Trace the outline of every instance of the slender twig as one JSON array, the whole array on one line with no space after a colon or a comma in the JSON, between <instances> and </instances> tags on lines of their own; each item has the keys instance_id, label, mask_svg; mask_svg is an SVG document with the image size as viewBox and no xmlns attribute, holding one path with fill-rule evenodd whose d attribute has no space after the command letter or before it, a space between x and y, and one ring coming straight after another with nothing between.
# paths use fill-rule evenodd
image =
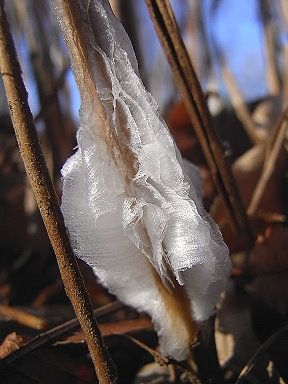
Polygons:
<instances>
[{"instance_id":1,"label":"slender twig","mask_svg":"<svg viewBox=\"0 0 288 384\"><path fill-rule=\"evenodd\" d=\"M271 136L270 142L267 145L267 152L261 174L253 194L247 211L250 216L255 215L260 204L270 179L276 167L277 162L279 158L287 130L288 126L288 108L287 108L277 123Z\"/></svg>"},{"instance_id":2,"label":"slender twig","mask_svg":"<svg viewBox=\"0 0 288 384\"><path fill-rule=\"evenodd\" d=\"M28 104L27 94L21 74L21 70L9 26L4 9L4 1L0 0L0 69L8 101L11 116L22 158L41 214L57 259L61 275L66 292L70 299L80 324L85 334L87 344L94 364L98 379L101 384L109 384L117 382L113 364L104 344L99 328L94 316L91 303L87 292L75 257L72 250L66 230L63 217L59 206L57 197L48 172L38 139L31 111Z\"/></svg>"},{"instance_id":3,"label":"slender twig","mask_svg":"<svg viewBox=\"0 0 288 384\"><path fill-rule=\"evenodd\" d=\"M128 334L116 334L113 336L123 337L127 339L132 342L140 348L149 353L160 366L164 366L168 367L172 365L177 367L183 370L187 370L187 368L183 362L182 363L164 355L158 351L148 346L144 343ZM191 369L189 371L193 376L196 382L201 384L201 382L195 370Z\"/></svg>"},{"instance_id":4,"label":"slender twig","mask_svg":"<svg viewBox=\"0 0 288 384\"><path fill-rule=\"evenodd\" d=\"M169 358L161 354L160 352L153 349L148 346L139 340L131 336L126 334L120 336L128 339L138 346L139 347L149 353L155 360L159 365L163 366L167 366L172 363Z\"/></svg>"},{"instance_id":5,"label":"slender twig","mask_svg":"<svg viewBox=\"0 0 288 384\"><path fill-rule=\"evenodd\" d=\"M203 383L220 384L224 382L223 374L220 368L217 353L215 339L215 316L211 316L208 320L204 321L199 324L199 342L193 349L193 353L194 357L199 373L200 378Z\"/></svg>"},{"instance_id":6,"label":"slender twig","mask_svg":"<svg viewBox=\"0 0 288 384\"><path fill-rule=\"evenodd\" d=\"M203 92L189 58L178 28L172 9L168 0L145 0L160 41L174 75L175 81L181 95L203 151L210 169L211 174L231 219L231 225L236 233L241 235L246 239L248 248L253 244L253 237L249 227L248 220L230 167L224 154L224 150L213 127L212 123Z\"/></svg>"},{"instance_id":7,"label":"slender twig","mask_svg":"<svg viewBox=\"0 0 288 384\"><path fill-rule=\"evenodd\" d=\"M36 349L46 344L54 341L65 334L74 330L79 326L79 322L77 318L75 318L59 325L45 332L38 335L32 339L25 345L10 355L6 358L0 361L0 367L3 366L3 367ZM94 310L94 316L100 317L105 315L110 314L123 307L123 304L117 301L116 301Z\"/></svg>"}]
</instances>

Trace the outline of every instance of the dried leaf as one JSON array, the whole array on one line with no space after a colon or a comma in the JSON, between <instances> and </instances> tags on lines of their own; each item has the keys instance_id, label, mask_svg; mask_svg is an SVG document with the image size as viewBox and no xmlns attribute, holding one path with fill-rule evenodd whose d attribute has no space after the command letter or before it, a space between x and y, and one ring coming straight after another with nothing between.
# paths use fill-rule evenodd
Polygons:
<instances>
[{"instance_id":1,"label":"dried leaf","mask_svg":"<svg viewBox=\"0 0 288 384\"><path fill-rule=\"evenodd\" d=\"M2 359L6 357L12 353L17 350L23 345L24 341L23 337L20 335L16 334L16 332L11 332L13 333L8 334L5 338L0 346L0 358Z\"/></svg>"}]
</instances>

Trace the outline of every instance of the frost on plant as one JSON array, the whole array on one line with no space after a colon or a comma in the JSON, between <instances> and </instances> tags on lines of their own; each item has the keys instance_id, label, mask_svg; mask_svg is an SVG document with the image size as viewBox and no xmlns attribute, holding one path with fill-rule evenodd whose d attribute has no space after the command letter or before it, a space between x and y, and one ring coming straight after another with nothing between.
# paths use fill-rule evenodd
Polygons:
<instances>
[{"instance_id":1,"label":"frost on plant","mask_svg":"<svg viewBox=\"0 0 288 384\"><path fill-rule=\"evenodd\" d=\"M129 39L122 26L113 14L107 0L73 0L79 9L77 15L77 34L73 23L65 17L64 0L56 0L56 9L66 39L81 95L81 126L77 134L78 146L77 152L69 159L63 168L63 186L62 209L75 253L92 267L101 282L122 301L150 315L158 332L162 352L177 359L185 358L195 334L192 318L197 321L205 320L212 314L230 269L228 252L217 227L203 208L198 190L199 180L197 172L193 166L183 162L165 124L160 117L156 102L144 88L138 74L137 62Z\"/></svg>"}]
</instances>

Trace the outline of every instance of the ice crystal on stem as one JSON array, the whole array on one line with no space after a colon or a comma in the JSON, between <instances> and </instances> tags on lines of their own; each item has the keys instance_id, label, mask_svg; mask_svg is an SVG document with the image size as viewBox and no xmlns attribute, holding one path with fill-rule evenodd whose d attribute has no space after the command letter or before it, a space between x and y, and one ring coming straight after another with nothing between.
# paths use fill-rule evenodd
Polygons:
<instances>
[{"instance_id":1,"label":"ice crystal on stem","mask_svg":"<svg viewBox=\"0 0 288 384\"><path fill-rule=\"evenodd\" d=\"M136 59L129 39L121 24L115 17L107 0L72 0L69 9L64 0L55 0L57 13L63 30L81 95L81 126L77 134L78 146L77 152L69 159L63 168L63 186L62 209L75 254L92 266L101 283L122 301L150 315L158 333L162 352L180 360L186 357L196 332L195 321L203 321L213 314L230 269L228 252L218 228L203 208L199 194L195 188L200 182L195 166L183 162L164 122L160 118L156 102L145 89L139 77Z\"/></svg>"}]
</instances>

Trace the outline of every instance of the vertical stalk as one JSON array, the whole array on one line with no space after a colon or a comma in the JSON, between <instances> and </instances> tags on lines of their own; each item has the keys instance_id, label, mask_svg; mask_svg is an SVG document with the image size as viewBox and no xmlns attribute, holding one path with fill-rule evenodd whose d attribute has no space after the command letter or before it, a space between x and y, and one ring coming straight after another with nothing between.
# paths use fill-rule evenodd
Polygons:
<instances>
[{"instance_id":1,"label":"vertical stalk","mask_svg":"<svg viewBox=\"0 0 288 384\"><path fill-rule=\"evenodd\" d=\"M203 384L224 384L223 373L219 364L216 347L215 338L215 315L203 322L199 326L199 344L193 348L193 353L195 361L197 365L200 378Z\"/></svg>"},{"instance_id":2,"label":"vertical stalk","mask_svg":"<svg viewBox=\"0 0 288 384\"><path fill-rule=\"evenodd\" d=\"M87 292L75 257L72 250L66 230L63 217L59 207L57 197L51 181L39 143L31 112L28 104L26 91L21 74L21 69L18 61L14 44L4 9L4 1L0 0L0 68L7 97L12 120L23 161L41 214L54 250L66 292L70 299L81 326L85 334L87 344L94 364L98 379L100 384L109 384L117 382L112 361L106 349L93 313L92 306Z\"/></svg>"},{"instance_id":3,"label":"vertical stalk","mask_svg":"<svg viewBox=\"0 0 288 384\"><path fill-rule=\"evenodd\" d=\"M249 228L248 219L237 188L231 169L224 154L224 150L218 138L215 130L212 124L211 117L201 87L189 58L173 13L170 5L169 0L145 0L159 38L168 61L171 67L175 80L177 86L184 102L191 121L206 159L214 182L222 198L231 220L230 222L235 234L242 236L246 240L247 248L253 244L253 236Z\"/></svg>"}]
</instances>

